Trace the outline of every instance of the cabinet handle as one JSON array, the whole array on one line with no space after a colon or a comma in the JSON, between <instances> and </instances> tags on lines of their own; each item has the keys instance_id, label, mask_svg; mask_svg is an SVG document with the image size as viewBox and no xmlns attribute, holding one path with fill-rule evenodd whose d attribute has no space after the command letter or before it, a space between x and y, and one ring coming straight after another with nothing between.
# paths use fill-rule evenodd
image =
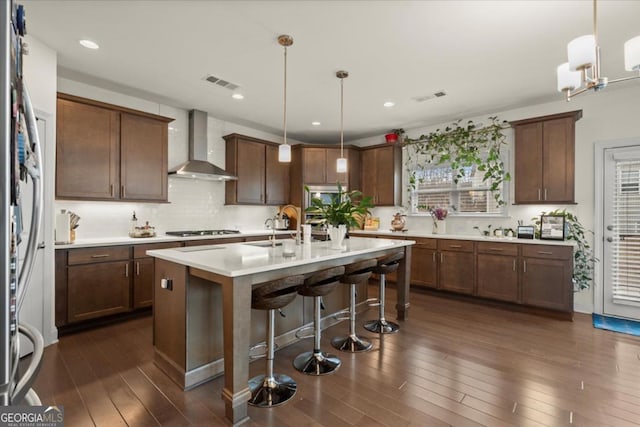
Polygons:
<instances>
[{"instance_id":1,"label":"cabinet handle","mask_svg":"<svg viewBox=\"0 0 640 427\"><path fill-rule=\"evenodd\" d=\"M125 185L121 185L121 197L126 197L126 187Z\"/></svg>"},{"instance_id":2,"label":"cabinet handle","mask_svg":"<svg viewBox=\"0 0 640 427\"><path fill-rule=\"evenodd\" d=\"M513 270L515 273L516 269L516 261L514 258L513 263Z\"/></svg>"},{"instance_id":3,"label":"cabinet handle","mask_svg":"<svg viewBox=\"0 0 640 427\"><path fill-rule=\"evenodd\" d=\"M538 200L541 200L541 190L542 189L538 188Z\"/></svg>"},{"instance_id":4,"label":"cabinet handle","mask_svg":"<svg viewBox=\"0 0 640 427\"><path fill-rule=\"evenodd\" d=\"M553 255L553 252L549 251L538 251L537 253L541 255Z\"/></svg>"},{"instance_id":5,"label":"cabinet handle","mask_svg":"<svg viewBox=\"0 0 640 427\"><path fill-rule=\"evenodd\" d=\"M547 188L545 188L544 191L544 199L546 202L547 198Z\"/></svg>"},{"instance_id":6,"label":"cabinet handle","mask_svg":"<svg viewBox=\"0 0 640 427\"><path fill-rule=\"evenodd\" d=\"M95 254L97 255L93 255L90 257L94 259L99 258L106 258L110 256L109 254Z\"/></svg>"},{"instance_id":7,"label":"cabinet handle","mask_svg":"<svg viewBox=\"0 0 640 427\"><path fill-rule=\"evenodd\" d=\"M493 251L497 251L500 252L505 250L502 248L489 248L489 250Z\"/></svg>"},{"instance_id":8,"label":"cabinet handle","mask_svg":"<svg viewBox=\"0 0 640 427\"><path fill-rule=\"evenodd\" d=\"M110 196L113 197L114 197L114 188L113 184L110 184Z\"/></svg>"},{"instance_id":9,"label":"cabinet handle","mask_svg":"<svg viewBox=\"0 0 640 427\"><path fill-rule=\"evenodd\" d=\"M436 254L437 253L433 252L432 257L433 263L437 262L436 261Z\"/></svg>"},{"instance_id":10,"label":"cabinet handle","mask_svg":"<svg viewBox=\"0 0 640 427\"><path fill-rule=\"evenodd\" d=\"M139 276L140 276L140 263L138 262L136 262L136 275Z\"/></svg>"},{"instance_id":11,"label":"cabinet handle","mask_svg":"<svg viewBox=\"0 0 640 427\"><path fill-rule=\"evenodd\" d=\"M449 244L450 248L462 248L462 245L452 245L454 244L450 245Z\"/></svg>"},{"instance_id":12,"label":"cabinet handle","mask_svg":"<svg viewBox=\"0 0 640 427\"><path fill-rule=\"evenodd\" d=\"M441 264L445 263L444 262L444 255L445 254L441 253Z\"/></svg>"},{"instance_id":13,"label":"cabinet handle","mask_svg":"<svg viewBox=\"0 0 640 427\"><path fill-rule=\"evenodd\" d=\"M129 277L129 273L128 269L129 271L128 267L129 263L126 263L125 266L125 277Z\"/></svg>"},{"instance_id":14,"label":"cabinet handle","mask_svg":"<svg viewBox=\"0 0 640 427\"><path fill-rule=\"evenodd\" d=\"M526 273L526 260L523 260L523 272Z\"/></svg>"}]
</instances>

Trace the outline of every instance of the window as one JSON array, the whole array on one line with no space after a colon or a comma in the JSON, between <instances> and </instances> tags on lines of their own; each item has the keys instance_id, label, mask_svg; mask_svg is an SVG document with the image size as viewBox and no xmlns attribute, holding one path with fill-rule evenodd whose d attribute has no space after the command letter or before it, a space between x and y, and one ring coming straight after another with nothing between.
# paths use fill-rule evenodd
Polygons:
<instances>
[{"instance_id":1,"label":"window","mask_svg":"<svg viewBox=\"0 0 640 427\"><path fill-rule=\"evenodd\" d=\"M508 186L503 182L501 192L505 202L504 206L499 206L490 189L491 183L482 181L484 173L478 170L476 166L466 166L459 169L464 172L463 177L454 182L457 174L452 170L449 164L430 164L425 162L427 166L413 169L408 172L415 178L415 188L410 189L411 211L412 215L430 214L428 208L435 207L444 207L448 209L450 216L505 216L508 203ZM503 152L502 156L505 163L505 169L509 170L506 161L508 154Z\"/></svg>"}]
</instances>

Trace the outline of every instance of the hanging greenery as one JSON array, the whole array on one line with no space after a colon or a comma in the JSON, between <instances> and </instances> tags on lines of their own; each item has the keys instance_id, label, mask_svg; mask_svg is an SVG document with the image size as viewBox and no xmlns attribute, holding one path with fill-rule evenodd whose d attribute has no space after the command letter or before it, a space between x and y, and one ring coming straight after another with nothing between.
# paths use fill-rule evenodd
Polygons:
<instances>
[{"instance_id":1,"label":"hanging greenery","mask_svg":"<svg viewBox=\"0 0 640 427\"><path fill-rule=\"evenodd\" d=\"M593 234L592 230L587 230L579 221L575 215L563 209L557 209L547 213L542 211L541 215L564 216L565 221L568 225L568 231L565 237L568 240L572 240L576 242L576 247L574 251L574 265L572 278L574 287L574 291L584 290L589 288L592 282L595 264L598 260L594 255L587 238L587 234ZM536 237L540 236L540 217L531 218L535 222L536 228Z\"/></svg>"},{"instance_id":2,"label":"hanging greenery","mask_svg":"<svg viewBox=\"0 0 640 427\"><path fill-rule=\"evenodd\" d=\"M505 204L501 190L503 182L511 180L510 173L505 170L505 166L501 156L501 148L506 145L506 137L502 130L510 127L506 121L499 122L497 117L489 117L491 124L484 126L478 126L471 120L467 121L466 125L461 125L461 119L451 125L414 139L406 137L403 144L407 147L407 156L405 164L407 168L409 183L408 191L413 191L422 180L418 171L432 165L450 164L453 175L453 182L457 183L466 176L465 168L473 167L478 171L483 173L482 182L489 184L489 188L499 207Z\"/></svg>"}]
</instances>

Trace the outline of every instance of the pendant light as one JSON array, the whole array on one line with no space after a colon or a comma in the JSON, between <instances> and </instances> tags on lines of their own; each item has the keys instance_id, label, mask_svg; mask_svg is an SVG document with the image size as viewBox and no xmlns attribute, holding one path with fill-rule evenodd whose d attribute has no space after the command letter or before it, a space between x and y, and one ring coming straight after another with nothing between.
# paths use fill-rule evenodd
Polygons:
<instances>
[{"instance_id":1,"label":"pendant light","mask_svg":"<svg viewBox=\"0 0 640 427\"><path fill-rule=\"evenodd\" d=\"M344 79L348 77L348 72L342 70L335 73L340 80L340 131L340 158L337 159L336 167L337 173L347 173L347 160L344 156L343 147L343 110L344 112L343 103L343 87Z\"/></svg>"},{"instance_id":2,"label":"pendant light","mask_svg":"<svg viewBox=\"0 0 640 427\"><path fill-rule=\"evenodd\" d=\"M287 48L293 44L293 38L288 35L280 35L278 38L278 43L284 47L284 112L283 114L284 142L279 146L278 157L278 162L291 162L291 147L287 143Z\"/></svg>"}]
</instances>

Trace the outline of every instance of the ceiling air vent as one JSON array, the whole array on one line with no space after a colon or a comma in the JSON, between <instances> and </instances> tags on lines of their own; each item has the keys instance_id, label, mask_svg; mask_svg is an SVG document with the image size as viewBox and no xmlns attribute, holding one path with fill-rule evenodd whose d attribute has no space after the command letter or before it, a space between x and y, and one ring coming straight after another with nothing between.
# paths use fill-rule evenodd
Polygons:
<instances>
[{"instance_id":1,"label":"ceiling air vent","mask_svg":"<svg viewBox=\"0 0 640 427\"><path fill-rule=\"evenodd\" d=\"M431 99L442 97L446 95L446 93L444 90L440 90L431 94L420 96L413 97L412 99L417 102L423 102L428 100Z\"/></svg>"},{"instance_id":2,"label":"ceiling air vent","mask_svg":"<svg viewBox=\"0 0 640 427\"><path fill-rule=\"evenodd\" d=\"M240 86L233 83L232 83L218 77L211 75L205 76L205 80L222 87L233 91L239 87Z\"/></svg>"}]
</instances>

